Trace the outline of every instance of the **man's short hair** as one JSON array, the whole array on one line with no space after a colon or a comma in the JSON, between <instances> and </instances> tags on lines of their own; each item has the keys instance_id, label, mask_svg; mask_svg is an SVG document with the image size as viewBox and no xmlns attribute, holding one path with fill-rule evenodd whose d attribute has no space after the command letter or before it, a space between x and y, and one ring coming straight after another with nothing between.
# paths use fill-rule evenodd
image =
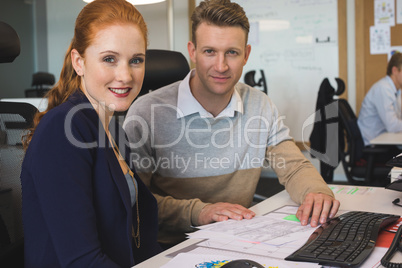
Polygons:
<instances>
[{"instance_id":1,"label":"man's short hair","mask_svg":"<svg viewBox=\"0 0 402 268\"><path fill-rule=\"evenodd\" d=\"M246 37L246 43L247 45L248 36L250 25L247 17L245 12L241 6L237 3L233 3L229 0L204 0L196 7L191 17L192 25L192 41L196 47L196 37L195 33L199 25L203 22L214 25L218 26L222 26L241 27L245 31Z\"/></svg>"},{"instance_id":2,"label":"man's short hair","mask_svg":"<svg viewBox=\"0 0 402 268\"><path fill-rule=\"evenodd\" d=\"M394 66L398 68L398 70L401 70L402 64L402 53L398 52L397 52L395 53L394 53L388 63L387 70L387 74L389 77L392 73L392 69Z\"/></svg>"}]
</instances>

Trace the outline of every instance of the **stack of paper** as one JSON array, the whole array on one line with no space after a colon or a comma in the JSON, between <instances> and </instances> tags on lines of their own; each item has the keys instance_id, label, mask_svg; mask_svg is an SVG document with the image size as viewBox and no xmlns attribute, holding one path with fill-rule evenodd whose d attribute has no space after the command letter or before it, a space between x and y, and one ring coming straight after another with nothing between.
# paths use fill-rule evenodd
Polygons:
<instances>
[{"instance_id":1,"label":"stack of paper","mask_svg":"<svg viewBox=\"0 0 402 268\"><path fill-rule=\"evenodd\" d=\"M216 264L223 264L236 259L250 259L262 264L266 267L321 267L317 264L307 263L300 263L285 261L284 258L294 252L304 244L316 228L309 226L301 226L300 222L295 216L298 207L291 206L287 206L263 216L257 216L250 220L243 220L239 221L231 220L200 226L198 231L188 234L188 238L194 238L202 240L192 251L185 250L177 255L167 264L163 268L175 267L178 262L184 267L221 267ZM212 264L216 266L207 266Z\"/></svg>"},{"instance_id":2,"label":"stack of paper","mask_svg":"<svg viewBox=\"0 0 402 268\"><path fill-rule=\"evenodd\" d=\"M173 259L160 268L191 267L219 267L233 260L240 259L249 259L260 263L265 267L291 268L295 267L299 268L322 267L315 263L310 263L285 261L284 258L300 248L307 240L316 228L309 226L302 226L295 216L297 209L295 206L286 206L263 216L257 216L250 220L243 220L239 221L231 220L211 224L199 227L199 231L189 234L188 237L199 239L201 242L195 245L180 250L169 255ZM379 267L381 257L386 253L386 248L376 248L365 262L363 267Z\"/></svg>"}]
</instances>

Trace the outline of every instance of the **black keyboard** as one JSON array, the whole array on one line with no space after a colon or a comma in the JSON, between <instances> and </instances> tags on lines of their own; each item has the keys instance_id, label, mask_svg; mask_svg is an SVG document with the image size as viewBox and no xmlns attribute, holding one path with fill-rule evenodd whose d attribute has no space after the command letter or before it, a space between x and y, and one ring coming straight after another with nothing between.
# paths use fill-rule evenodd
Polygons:
<instances>
[{"instance_id":1,"label":"black keyboard","mask_svg":"<svg viewBox=\"0 0 402 268\"><path fill-rule=\"evenodd\" d=\"M395 215L355 211L351 211L332 219L318 227L303 246L292 254L285 258L284 260L314 262L323 265L333 266L350 267L359 265L367 258L374 248L379 231L386 226L398 220L399 216Z\"/></svg>"}]
</instances>

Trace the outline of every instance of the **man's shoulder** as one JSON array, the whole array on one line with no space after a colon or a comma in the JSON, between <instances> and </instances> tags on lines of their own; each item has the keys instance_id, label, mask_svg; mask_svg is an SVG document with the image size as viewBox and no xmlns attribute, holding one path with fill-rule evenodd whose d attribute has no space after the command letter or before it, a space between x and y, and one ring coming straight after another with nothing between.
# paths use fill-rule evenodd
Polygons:
<instances>
[{"instance_id":1,"label":"man's shoulder","mask_svg":"<svg viewBox=\"0 0 402 268\"><path fill-rule=\"evenodd\" d=\"M388 76L384 76L386 77L383 77L374 83L372 87L370 88L374 91L375 90L380 90L384 88L387 88L392 89L390 82L390 81L392 82L391 78Z\"/></svg>"},{"instance_id":2,"label":"man's shoulder","mask_svg":"<svg viewBox=\"0 0 402 268\"><path fill-rule=\"evenodd\" d=\"M127 113L127 116L138 115L145 117L151 116L151 110L158 106L175 107L177 106L177 102L178 88L181 81L176 82L171 84L153 91L142 96L135 100L130 107Z\"/></svg>"},{"instance_id":3,"label":"man's shoulder","mask_svg":"<svg viewBox=\"0 0 402 268\"><path fill-rule=\"evenodd\" d=\"M244 107L250 109L255 110L253 109L260 110L265 108L269 109L273 108L275 106L274 104L267 94L260 90L240 82L236 85L236 89L240 96L243 102Z\"/></svg>"},{"instance_id":4,"label":"man's shoulder","mask_svg":"<svg viewBox=\"0 0 402 268\"><path fill-rule=\"evenodd\" d=\"M152 91L146 94L141 96L137 99L134 101L133 106L138 106L138 107L151 105L152 104L176 104L177 102L178 88L181 81L176 82L158 89Z\"/></svg>"}]
</instances>

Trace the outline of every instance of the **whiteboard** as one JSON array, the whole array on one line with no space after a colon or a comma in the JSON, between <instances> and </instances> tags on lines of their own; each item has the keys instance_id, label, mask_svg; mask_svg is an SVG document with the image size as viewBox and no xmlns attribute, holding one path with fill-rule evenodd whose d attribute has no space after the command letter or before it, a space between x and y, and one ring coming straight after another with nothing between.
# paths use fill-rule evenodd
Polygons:
<instances>
[{"instance_id":1,"label":"whiteboard","mask_svg":"<svg viewBox=\"0 0 402 268\"><path fill-rule=\"evenodd\" d=\"M315 113L315 105L320 84L325 77L329 78L331 83L336 89L335 77L339 77L338 28L338 21L337 0L233 0L243 7L250 21L249 43L252 47L250 57L243 71L243 75L251 70L256 70L255 80L258 81L261 76L260 70L264 71L268 87L268 94L278 108L284 119L285 124L290 128L291 134L296 141L308 141L312 128L311 115ZM197 0L197 4L201 1Z\"/></svg>"}]
</instances>

